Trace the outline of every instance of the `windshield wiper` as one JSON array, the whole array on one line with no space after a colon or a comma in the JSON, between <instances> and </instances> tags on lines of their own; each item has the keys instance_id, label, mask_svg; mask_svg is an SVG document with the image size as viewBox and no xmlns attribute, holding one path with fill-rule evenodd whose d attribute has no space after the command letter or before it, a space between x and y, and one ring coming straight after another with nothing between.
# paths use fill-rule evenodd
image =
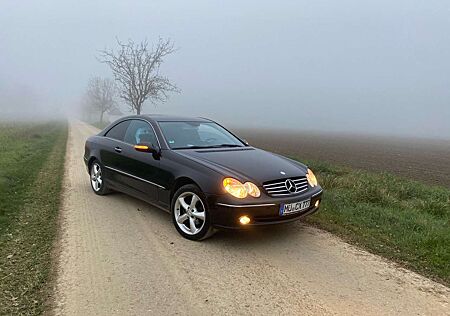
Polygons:
<instances>
[{"instance_id":1,"label":"windshield wiper","mask_svg":"<svg viewBox=\"0 0 450 316\"><path fill-rule=\"evenodd\" d=\"M231 148L232 147L243 147L243 146L235 144L219 144L221 145L217 145L209 146L213 148L229 147Z\"/></svg>"},{"instance_id":2,"label":"windshield wiper","mask_svg":"<svg viewBox=\"0 0 450 316\"><path fill-rule=\"evenodd\" d=\"M199 149L210 148L210 146L188 146L186 147L177 147L171 148L175 150L182 149Z\"/></svg>"},{"instance_id":3,"label":"windshield wiper","mask_svg":"<svg viewBox=\"0 0 450 316\"><path fill-rule=\"evenodd\" d=\"M180 149L199 149L216 148L226 148L239 147L243 147L243 146L235 144L220 144L218 145L197 146L179 147L173 148L171 148L175 150Z\"/></svg>"}]
</instances>

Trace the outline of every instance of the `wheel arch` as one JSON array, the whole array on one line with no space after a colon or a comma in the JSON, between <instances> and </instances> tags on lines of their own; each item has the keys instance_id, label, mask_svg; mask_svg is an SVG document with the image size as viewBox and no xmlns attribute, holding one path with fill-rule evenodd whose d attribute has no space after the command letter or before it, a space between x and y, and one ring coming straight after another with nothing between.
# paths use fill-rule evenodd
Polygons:
<instances>
[{"instance_id":1,"label":"wheel arch","mask_svg":"<svg viewBox=\"0 0 450 316\"><path fill-rule=\"evenodd\" d=\"M176 191L183 186L188 184L192 184L197 186L201 191L201 188L198 183L195 182L192 178L185 176L181 176L175 180L174 184L172 187L170 194L170 202L172 202L173 197Z\"/></svg>"},{"instance_id":2,"label":"wheel arch","mask_svg":"<svg viewBox=\"0 0 450 316\"><path fill-rule=\"evenodd\" d=\"M91 156L88 161L87 166L88 166L88 170L90 173L90 169L92 164L95 160L99 160L94 156Z\"/></svg>"}]
</instances>

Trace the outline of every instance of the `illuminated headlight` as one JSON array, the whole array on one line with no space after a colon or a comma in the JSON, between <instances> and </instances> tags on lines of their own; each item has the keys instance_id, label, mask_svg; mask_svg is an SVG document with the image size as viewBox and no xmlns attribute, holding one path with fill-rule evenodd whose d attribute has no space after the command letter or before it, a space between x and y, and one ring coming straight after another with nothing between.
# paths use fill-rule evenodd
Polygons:
<instances>
[{"instance_id":1,"label":"illuminated headlight","mask_svg":"<svg viewBox=\"0 0 450 316\"><path fill-rule=\"evenodd\" d=\"M318 183L317 179L312 171L308 168L306 176L307 180L311 187L314 187L318 185Z\"/></svg>"},{"instance_id":2,"label":"illuminated headlight","mask_svg":"<svg viewBox=\"0 0 450 316\"><path fill-rule=\"evenodd\" d=\"M233 178L225 178L223 181L223 186L224 188L227 192L235 197L240 198L244 198L248 195L255 197L259 197L260 195L260 191L258 187L254 184L250 182L247 182L243 184L239 181Z\"/></svg>"},{"instance_id":3,"label":"illuminated headlight","mask_svg":"<svg viewBox=\"0 0 450 316\"><path fill-rule=\"evenodd\" d=\"M258 197L260 196L260 192L259 188L253 183L251 182L247 182L243 184L246 190L249 195L254 197Z\"/></svg>"}]
</instances>

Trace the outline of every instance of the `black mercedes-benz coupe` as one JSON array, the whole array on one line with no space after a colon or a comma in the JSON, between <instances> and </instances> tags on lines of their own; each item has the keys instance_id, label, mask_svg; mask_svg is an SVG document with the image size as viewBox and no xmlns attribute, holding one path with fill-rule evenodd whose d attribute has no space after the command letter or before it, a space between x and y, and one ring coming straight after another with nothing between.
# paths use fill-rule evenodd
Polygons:
<instances>
[{"instance_id":1,"label":"black mercedes-benz coupe","mask_svg":"<svg viewBox=\"0 0 450 316\"><path fill-rule=\"evenodd\" d=\"M108 126L98 134L86 140L84 159L88 170L93 191L100 196L112 191L119 191L146 201L171 213L174 226L183 237L193 240L201 240L211 235L216 228L239 228L288 222L312 213L318 210L321 199L322 189L312 171L299 162L253 147L217 123L206 118L186 118L173 116L151 115L140 115L121 118Z\"/></svg>"}]
</instances>

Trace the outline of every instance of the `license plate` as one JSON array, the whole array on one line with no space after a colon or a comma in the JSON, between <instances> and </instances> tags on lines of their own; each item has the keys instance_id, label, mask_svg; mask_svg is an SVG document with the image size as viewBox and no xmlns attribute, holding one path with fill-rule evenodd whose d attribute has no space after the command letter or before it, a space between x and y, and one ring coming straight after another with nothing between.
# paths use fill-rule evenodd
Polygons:
<instances>
[{"instance_id":1,"label":"license plate","mask_svg":"<svg viewBox=\"0 0 450 316\"><path fill-rule=\"evenodd\" d=\"M311 200L305 200L304 201L294 202L296 203L282 204L280 206L280 212L279 212L281 216L287 215L295 213L300 212L308 208L309 208Z\"/></svg>"}]
</instances>

